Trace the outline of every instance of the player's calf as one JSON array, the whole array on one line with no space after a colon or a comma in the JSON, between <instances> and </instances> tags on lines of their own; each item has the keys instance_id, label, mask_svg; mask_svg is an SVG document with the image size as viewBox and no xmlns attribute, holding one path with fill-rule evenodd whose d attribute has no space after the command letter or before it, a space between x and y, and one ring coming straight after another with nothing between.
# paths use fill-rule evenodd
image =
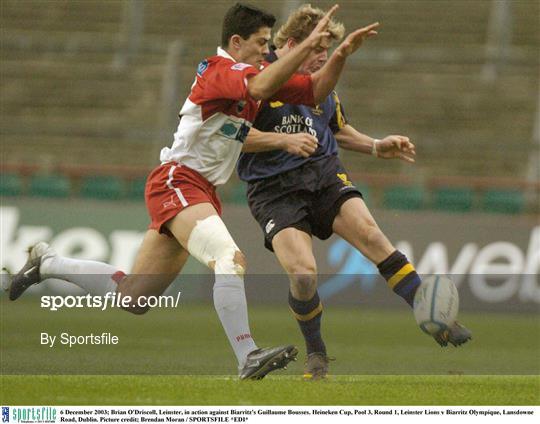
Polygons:
<instances>
[{"instance_id":1,"label":"player's calf","mask_svg":"<svg viewBox=\"0 0 540 424\"><path fill-rule=\"evenodd\" d=\"M130 303L126 306L125 307L122 303L122 309L135 315L143 315L147 313L150 309L150 307L146 305L144 306L140 306L141 302L140 301L146 297L141 296L141 297L136 298L132 298L130 295Z\"/></svg>"},{"instance_id":2,"label":"player's calf","mask_svg":"<svg viewBox=\"0 0 540 424\"><path fill-rule=\"evenodd\" d=\"M121 298L128 298L127 307L122 302L122 309L136 315L142 315L146 313L151 309L148 305L148 298L161 296L166 288L171 284L175 277L174 275L145 275L132 274L125 275L118 282L118 286L116 292Z\"/></svg>"}]
</instances>

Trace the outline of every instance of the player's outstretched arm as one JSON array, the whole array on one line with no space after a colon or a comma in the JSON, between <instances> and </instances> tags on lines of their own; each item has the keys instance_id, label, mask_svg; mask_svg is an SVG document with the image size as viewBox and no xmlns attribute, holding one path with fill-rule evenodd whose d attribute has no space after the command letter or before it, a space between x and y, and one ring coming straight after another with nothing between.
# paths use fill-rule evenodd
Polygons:
<instances>
[{"instance_id":1,"label":"player's outstretched arm","mask_svg":"<svg viewBox=\"0 0 540 424\"><path fill-rule=\"evenodd\" d=\"M324 39L331 36L327 30L328 24L339 6L335 4L324 17L319 22L310 35L289 54L285 55L275 62L253 77L249 79L247 87L249 93L255 100L262 100L271 98L273 94L277 92L283 84L285 84L296 71L308 56L311 51L318 48L322 45Z\"/></svg>"},{"instance_id":2,"label":"player's outstretched arm","mask_svg":"<svg viewBox=\"0 0 540 424\"><path fill-rule=\"evenodd\" d=\"M365 39L372 37L377 35L378 21L355 31L348 35L342 43L338 46L324 66L318 71L312 74L315 103L321 103L328 96L335 87L345 64L347 58L357 50L361 46Z\"/></svg>"},{"instance_id":3,"label":"player's outstretched arm","mask_svg":"<svg viewBox=\"0 0 540 424\"><path fill-rule=\"evenodd\" d=\"M377 140L359 132L350 125L347 125L334 135L340 147L344 149L368 154L372 154L380 158L389 159L397 158L410 163L414 163L416 154L414 144L410 142L409 138L401 135L390 135L381 140Z\"/></svg>"},{"instance_id":4,"label":"player's outstretched arm","mask_svg":"<svg viewBox=\"0 0 540 424\"><path fill-rule=\"evenodd\" d=\"M271 132L263 132L251 127L246 139L241 150L246 153L255 153L276 150L283 150L291 154L301 156L306 158L314 153L318 146L317 138L307 133L286 134Z\"/></svg>"}]
</instances>

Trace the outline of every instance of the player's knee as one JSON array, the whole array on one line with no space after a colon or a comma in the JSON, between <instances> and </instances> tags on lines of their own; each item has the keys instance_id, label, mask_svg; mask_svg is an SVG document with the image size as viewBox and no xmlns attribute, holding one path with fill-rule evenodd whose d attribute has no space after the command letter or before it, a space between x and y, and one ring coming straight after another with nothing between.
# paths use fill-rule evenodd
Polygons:
<instances>
[{"instance_id":1,"label":"player's knee","mask_svg":"<svg viewBox=\"0 0 540 424\"><path fill-rule=\"evenodd\" d=\"M247 263L245 256L241 251L232 248L221 252L220 257L211 264L211 266L216 274L231 275L235 275L241 277L243 277L246 271Z\"/></svg>"},{"instance_id":2,"label":"player's knee","mask_svg":"<svg viewBox=\"0 0 540 424\"><path fill-rule=\"evenodd\" d=\"M299 300L308 300L312 298L317 288L317 270L315 264L299 262L289 269L289 273L291 284L291 289L293 296Z\"/></svg>"},{"instance_id":3,"label":"player's knee","mask_svg":"<svg viewBox=\"0 0 540 424\"><path fill-rule=\"evenodd\" d=\"M241 251L237 250L236 249L233 259L235 269L236 269L238 274L243 275L244 275L245 272L247 268L247 260L245 256Z\"/></svg>"},{"instance_id":4,"label":"player's knee","mask_svg":"<svg viewBox=\"0 0 540 424\"><path fill-rule=\"evenodd\" d=\"M188 242L188 250L190 254L213 269L216 274L233 274L243 276L246 269L246 259L242 252L239 250L224 224L217 215L213 215L200 221L198 221L191 233Z\"/></svg>"},{"instance_id":5,"label":"player's knee","mask_svg":"<svg viewBox=\"0 0 540 424\"><path fill-rule=\"evenodd\" d=\"M293 276L311 276L315 278L317 273L317 269L316 264L312 261L300 260L296 260L291 264L286 267L289 275Z\"/></svg>"}]
</instances>

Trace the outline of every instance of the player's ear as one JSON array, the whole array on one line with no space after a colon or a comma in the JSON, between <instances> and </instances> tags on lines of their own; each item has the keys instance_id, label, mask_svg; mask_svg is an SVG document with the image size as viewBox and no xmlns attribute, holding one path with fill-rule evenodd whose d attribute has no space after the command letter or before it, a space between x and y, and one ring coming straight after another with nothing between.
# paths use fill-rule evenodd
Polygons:
<instances>
[{"instance_id":1,"label":"player's ear","mask_svg":"<svg viewBox=\"0 0 540 424\"><path fill-rule=\"evenodd\" d=\"M289 49L293 49L295 47L299 44L294 38L288 38L287 42L287 46Z\"/></svg>"},{"instance_id":2,"label":"player's ear","mask_svg":"<svg viewBox=\"0 0 540 424\"><path fill-rule=\"evenodd\" d=\"M242 38L240 35L236 34L229 39L229 48L236 49L234 50L239 50L241 47L241 42Z\"/></svg>"}]
</instances>

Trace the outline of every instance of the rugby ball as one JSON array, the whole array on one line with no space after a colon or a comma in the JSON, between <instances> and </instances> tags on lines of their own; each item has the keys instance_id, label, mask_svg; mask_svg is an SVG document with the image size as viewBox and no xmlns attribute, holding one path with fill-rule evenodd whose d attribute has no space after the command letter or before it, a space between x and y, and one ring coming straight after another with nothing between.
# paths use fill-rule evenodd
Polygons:
<instances>
[{"instance_id":1,"label":"rugby ball","mask_svg":"<svg viewBox=\"0 0 540 424\"><path fill-rule=\"evenodd\" d=\"M454 323L457 317L459 306L459 297L457 289L452 280L447 277L439 275L434 275L424 278L414 297L413 310L416 321L422 330L427 334L434 335L446 329Z\"/></svg>"}]
</instances>

